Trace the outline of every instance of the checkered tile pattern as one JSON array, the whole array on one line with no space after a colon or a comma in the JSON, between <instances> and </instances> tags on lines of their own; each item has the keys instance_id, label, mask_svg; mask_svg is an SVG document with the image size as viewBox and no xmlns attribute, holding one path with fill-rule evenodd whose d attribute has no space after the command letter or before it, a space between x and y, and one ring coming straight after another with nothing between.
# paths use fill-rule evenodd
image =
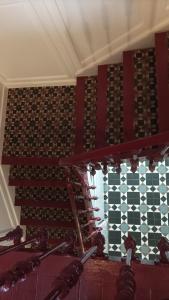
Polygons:
<instances>
[{"instance_id":1,"label":"checkered tile pattern","mask_svg":"<svg viewBox=\"0 0 169 300\"><path fill-rule=\"evenodd\" d=\"M62 86L58 87L42 87L10 89L8 95L8 99L6 121L4 145L3 150L3 154L7 156L22 156L59 157L72 154L72 149L74 148L75 138L74 134L75 128L75 87L71 86Z\"/></svg>"},{"instance_id":2,"label":"checkered tile pattern","mask_svg":"<svg viewBox=\"0 0 169 300\"><path fill-rule=\"evenodd\" d=\"M135 133L136 137L142 137L147 136L158 133L158 117L157 113L158 109L157 94L155 60L155 51L154 47L149 49L142 49L135 51L133 56L134 62L134 80L135 102Z\"/></svg>"},{"instance_id":3,"label":"checkered tile pattern","mask_svg":"<svg viewBox=\"0 0 169 300\"><path fill-rule=\"evenodd\" d=\"M97 81L97 77L93 77L88 77L85 81L85 89L84 108L84 138L83 136L84 144L84 149L87 151L95 148L96 130L96 99L97 95L96 91Z\"/></svg>"},{"instance_id":4,"label":"checkered tile pattern","mask_svg":"<svg viewBox=\"0 0 169 300\"><path fill-rule=\"evenodd\" d=\"M106 136L106 140L107 144L117 144L123 142L124 138L123 127L123 65L119 63L119 64L108 65L107 76L107 119Z\"/></svg>"},{"instance_id":5,"label":"checkered tile pattern","mask_svg":"<svg viewBox=\"0 0 169 300\"><path fill-rule=\"evenodd\" d=\"M29 166L15 165L10 167L10 179L20 179L31 180L35 179L42 180L66 180L66 177L64 168L60 167L48 166Z\"/></svg>"},{"instance_id":6,"label":"checkered tile pattern","mask_svg":"<svg viewBox=\"0 0 169 300\"><path fill-rule=\"evenodd\" d=\"M156 246L158 241L162 235L169 238L169 187L168 189L169 181L169 158L165 161L159 162L154 172L152 174L148 168L148 163L145 161L140 161L138 169L135 174L131 173L129 163L124 163L121 165L122 171L120 175L115 173L114 169L110 168L108 175L104 177L104 196L105 202L109 207L109 255L121 256L125 253L124 244L124 237L130 233L135 238L137 245L137 254L143 259L155 259L158 250Z\"/></svg>"},{"instance_id":7,"label":"checkered tile pattern","mask_svg":"<svg viewBox=\"0 0 169 300\"><path fill-rule=\"evenodd\" d=\"M27 199L30 200L39 201L37 200L46 201L55 201L53 202L59 201L68 202L69 200L69 198L68 193L66 188L63 188L61 189L53 187L54 188L42 187L16 187L15 192L15 198L19 200Z\"/></svg>"}]
</instances>

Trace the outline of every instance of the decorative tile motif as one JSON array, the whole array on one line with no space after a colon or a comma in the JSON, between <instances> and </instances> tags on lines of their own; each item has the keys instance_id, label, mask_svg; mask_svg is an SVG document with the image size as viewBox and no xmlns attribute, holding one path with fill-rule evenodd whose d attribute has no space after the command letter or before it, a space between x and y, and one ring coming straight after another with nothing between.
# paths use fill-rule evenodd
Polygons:
<instances>
[{"instance_id":1,"label":"decorative tile motif","mask_svg":"<svg viewBox=\"0 0 169 300\"><path fill-rule=\"evenodd\" d=\"M114 168L109 168L109 172L106 177L105 175L103 180L108 183L107 189L104 190L104 200L109 204L109 213L108 217L109 221L109 255L116 256L120 256L125 253L124 244L124 237L130 233L135 239L137 243L137 254L143 259L154 259L157 254L158 254L157 243L162 234L169 239L169 190L168 186L169 172L169 159L158 163L153 173L151 173L147 167L147 161L140 161L136 174L131 173L128 163L123 163L121 166L122 170L121 174L116 174Z\"/></svg>"},{"instance_id":2,"label":"decorative tile motif","mask_svg":"<svg viewBox=\"0 0 169 300\"><path fill-rule=\"evenodd\" d=\"M96 132L96 100L97 94L96 90L97 86L97 77L93 76L89 77L88 76L86 80L85 81L85 89L84 108L84 135L83 139L84 149L87 151L95 148Z\"/></svg>"},{"instance_id":3,"label":"decorative tile motif","mask_svg":"<svg viewBox=\"0 0 169 300\"><path fill-rule=\"evenodd\" d=\"M62 239L64 240L66 235L70 232L71 232L70 229L68 231L65 227L64 229L62 228L52 228L48 227L47 229L48 233L48 238L51 239ZM35 226L30 226L30 225L26 227L27 236L30 237L28 238L33 237L37 234L38 234L39 230L40 229Z\"/></svg>"},{"instance_id":4,"label":"decorative tile motif","mask_svg":"<svg viewBox=\"0 0 169 300\"><path fill-rule=\"evenodd\" d=\"M10 179L14 179L31 180L37 179L40 180L65 180L66 178L65 172L64 168L60 167L48 166L26 166L18 165L14 165L10 167Z\"/></svg>"},{"instance_id":5,"label":"decorative tile motif","mask_svg":"<svg viewBox=\"0 0 169 300\"><path fill-rule=\"evenodd\" d=\"M41 180L59 180L67 182L67 176L63 167L45 166L28 166L17 165L11 166L10 173L10 179L32 180L36 179ZM50 187L16 187L15 194L15 199L19 200L48 201L52 201L56 203L57 201L64 202L70 202L69 198L68 193L66 188ZM76 199L76 203L84 204L83 192L81 185L74 185L73 189L76 195L81 196ZM72 182L80 182L74 169L70 167L70 173L69 177Z\"/></svg>"},{"instance_id":6,"label":"decorative tile motif","mask_svg":"<svg viewBox=\"0 0 169 300\"><path fill-rule=\"evenodd\" d=\"M7 156L23 156L60 157L72 154L72 149L74 149L75 138L74 134L75 130L75 86L61 86L59 87L41 87L27 88L9 89L8 98L6 121L4 145L3 150L3 154Z\"/></svg>"},{"instance_id":7,"label":"decorative tile motif","mask_svg":"<svg viewBox=\"0 0 169 300\"><path fill-rule=\"evenodd\" d=\"M39 201L37 200L44 201L59 201L68 202L69 200L67 189L65 188L60 189L58 188L52 187L54 188L42 187L16 187L15 192L15 198L19 200L30 200Z\"/></svg>"},{"instance_id":8,"label":"decorative tile motif","mask_svg":"<svg viewBox=\"0 0 169 300\"><path fill-rule=\"evenodd\" d=\"M106 136L106 140L107 144L117 144L123 142L123 136L124 138L123 131L123 65L119 63L119 64L108 65L107 78L108 82L107 83L107 121Z\"/></svg>"},{"instance_id":9,"label":"decorative tile motif","mask_svg":"<svg viewBox=\"0 0 169 300\"><path fill-rule=\"evenodd\" d=\"M55 208L43 208L37 207L39 208L29 207L23 206L21 209L21 219L42 220L44 220L49 222L49 226L50 225L50 221L56 221L64 223L65 222L70 222L70 226L72 224L73 226L74 222L74 218L72 213L73 212L67 209ZM79 220L80 224L83 224L87 222L86 217L85 218L82 214L80 217L79 215Z\"/></svg>"},{"instance_id":10,"label":"decorative tile motif","mask_svg":"<svg viewBox=\"0 0 169 300\"><path fill-rule=\"evenodd\" d=\"M65 222L63 221L69 222L73 222L73 216L71 211L69 210L58 208L41 208L25 207L25 206L21 208L21 219L41 220L44 220L49 222L50 225L50 221L58 221Z\"/></svg>"},{"instance_id":11,"label":"decorative tile motif","mask_svg":"<svg viewBox=\"0 0 169 300\"><path fill-rule=\"evenodd\" d=\"M144 49L138 50L134 52L134 79L135 101L135 133L136 137L142 137L147 136L158 133L158 127L157 104L158 106L157 100L156 81L155 58L155 48L150 48L148 49Z\"/></svg>"}]
</instances>

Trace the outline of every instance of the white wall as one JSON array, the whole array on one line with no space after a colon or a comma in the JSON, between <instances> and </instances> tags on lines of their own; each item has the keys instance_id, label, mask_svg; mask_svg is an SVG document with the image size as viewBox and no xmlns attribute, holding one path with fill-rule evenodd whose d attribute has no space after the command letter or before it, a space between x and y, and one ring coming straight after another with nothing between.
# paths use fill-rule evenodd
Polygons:
<instances>
[{"instance_id":1,"label":"white wall","mask_svg":"<svg viewBox=\"0 0 169 300\"><path fill-rule=\"evenodd\" d=\"M8 187L9 166L4 166L0 164L0 236L4 235L5 232L11 230L9 229L14 228L19 224L20 220L20 207L15 207L14 204L15 192L15 188L13 187ZM4 85L0 83L0 159L2 155L3 143L4 134L5 122L6 109L7 99L7 89Z\"/></svg>"}]
</instances>

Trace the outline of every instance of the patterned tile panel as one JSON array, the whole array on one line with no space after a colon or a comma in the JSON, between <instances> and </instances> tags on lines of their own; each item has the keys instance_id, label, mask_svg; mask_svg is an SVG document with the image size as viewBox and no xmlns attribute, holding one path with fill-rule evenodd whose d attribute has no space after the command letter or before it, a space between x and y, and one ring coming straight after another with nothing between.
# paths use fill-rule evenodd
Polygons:
<instances>
[{"instance_id":1,"label":"patterned tile panel","mask_svg":"<svg viewBox=\"0 0 169 300\"><path fill-rule=\"evenodd\" d=\"M135 131L136 137L142 137L147 136L158 133L158 118L157 111L158 113L157 90L156 76L155 59L155 51L154 47L149 49L138 50L134 52L134 78L135 100Z\"/></svg>"},{"instance_id":2,"label":"patterned tile panel","mask_svg":"<svg viewBox=\"0 0 169 300\"><path fill-rule=\"evenodd\" d=\"M10 89L8 95L7 113L6 118L5 135L3 151L3 154L9 156L24 156L59 157L71 154L73 149L75 140L74 132L75 120L74 122L75 114L75 87L71 86L64 87L63 85L59 87L40 87L28 88Z\"/></svg>"},{"instance_id":3,"label":"patterned tile panel","mask_svg":"<svg viewBox=\"0 0 169 300\"><path fill-rule=\"evenodd\" d=\"M158 163L154 172L150 173L147 161L140 161L138 169L135 174L131 173L129 164L124 162L121 166L122 170L121 174L116 174L114 169L110 168L108 175L103 177L104 183L104 199L109 207L109 254L115 256L121 256L125 253L124 244L124 238L130 233L135 238L137 245L137 254L143 259L151 260L155 258L158 253L157 243L162 234L169 239L169 210L168 206L169 202L169 190L168 186L169 182L169 159Z\"/></svg>"},{"instance_id":4,"label":"patterned tile panel","mask_svg":"<svg viewBox=\"0 0 169 300\"><path fill-rule=\"evenodd\" d=\"M35 179L44 180L65 180L66 178L65 172L64 168L60 167L48 166L27 166L15 165L10 167L10 179L24 179L31 180Z\"/></svg>"},{"instance_id":5,"label":"patterned tile panel","mask_svg":"<svg viewBox=\"0 0 169 300\"><path fill-rule=\"evenodd\" d=\"M39 200L44 201L55 201L53 202L60 201L66 202L70 201L68 193L67 188L49 187L16 187L15 192L15 197L17 200L21 200L25 199L37 201ZM49 170L47 167L43 168L43 172L38 174L38 171L41 171L39 167L28 168L24 166L23 165L23 169L21 165L21 167L12 169L10 178L17 178L24 179L54 179L53 174L55 173L48 174L44 172ZM76 203L79 203L84 204L84 199L83 195L82 186L76 185L73 186L74 193L78 196L76 199ZM71 176L70 178L72 182L79 182L79 180L72 170ZM24 170L26 170L26 173L24 173ZM30 174L29 173L30 169L31 170ZM31 173L33 170L35 172ZM38 176L40 177L36 177L36 175ZM44 177L47 176L47 178Z\"/></svg>"},{"instance_id":6,"label":"patterned tile panel","mask_svg":"<svg viewBox=\"0 0 169 300\"><path fill-rule=\"evenodd\" d=\"M39 201L37 200L46 201L59 201L68 202L69 200L69 198L68 193L66 188L63 188L61 189L53 187L54 188L42 187L16 187L15 192L15 198L19 200L27 199L30 200Z\"/></svg>"},{"instance_id":7,"label":"patterned tile panel","mask_svg":"<svg viewBox=\"0 0 169 300\"><path fill-rule=\"evenodd\" d=\"M93 77L95 76L91 77L88 77L85 81L85 90L84 109L84 149L87 151L95 148L96 132L96 105L97 89L96 91L97 83L97 77Z\"/></svg>"},{"instance_id":8,"label":"patterned tile panel","mask_svg":"<svg viewBox=\"0 0 169 300\"><path fill-rule=\"evenodd\" d=\"M71 211L66 209L56 208L39 208L27 207L25 206L21 208L21 218L26 219L39 220L54 221L59 221L64 222L64 221L68 222L72 222L73 220L73 216Z\"/></svg>"},{"instance_id":9,"label":"patterned tile panel","mask_svg":"<svg viewBox=\"0 0 169 300\"><path fill-rule=\"evenodd\" d=\"M119 64L108 65L107 84L107 121L106 136L106 140L107 144L117 144L123 142L124 138L123 129L123 65L119 63Z\"/></svg>"},{"instance_id":10,"label":"patterned tile panel","mask_svg":"<svg viewBox=\"0 0 169 300\"><path fill-rule=\"evenodd\" d=\"M50 225L50 221L66 222L70 222L70 223L74 222L74 218L71 210L58 208L44 208L38 207L38 208L23 206L21 209L21 219L40 220L42 220L49 221L49 225ZM81 215L80 217L79 215L79 222L80 224L84 224L87 223L87 219L85 215Z\"/></svg>"},{"instance_id":11,"label":"patterned tile panel","mask_svg":"<svg viewBox=\"0 0 169 300\"><path fill-rule=\"evenodd\" d=\"M64 240L66 235L70 232L73 232L69 230L71 229L66 230L68 229L64 228L64 229L62 228L58 229L60 228L54 229L56 228L52 228L48 227L50 228L45 227L46 231L47 229L48 234L48 238L51 239L62 239ZM31 237L35 236L39 231L39 228L38 228L34 226L27 226L27 227L26 231L28 236Z\"/></svg>"}]
</instances>

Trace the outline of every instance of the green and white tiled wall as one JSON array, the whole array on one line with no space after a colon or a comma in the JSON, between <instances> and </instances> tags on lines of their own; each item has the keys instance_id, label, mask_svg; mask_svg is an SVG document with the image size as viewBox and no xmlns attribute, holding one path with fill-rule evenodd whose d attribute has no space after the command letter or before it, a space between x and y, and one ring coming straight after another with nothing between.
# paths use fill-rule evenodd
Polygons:
<instances>
[{"instance_id":1,"label":"green and white tiled wall","mask_svg":"<svg viewBox=\"0 0 169 300\"><path fill-rule=\"evenodd\" d=\"M124 243L124 237L130 233L135 238L137 245L137 253L142 259L153 260L156 256L158 254L157 243L161 235L169 238L169 211L168 207L169 203L169 159L158 163L154 172L150 173L148 166L148 162L144 161L139 161L139 166L136 173L134 175L130 170L130 164L124 162L121 166L122 169L121 174L116 174L114 168L109 168L109 173L103 177L104 185L104 200L108 207L108 221L109 225L108 234L108 251L110 256L121 256L125 254Z\"/></svg>"}]
</instances>

